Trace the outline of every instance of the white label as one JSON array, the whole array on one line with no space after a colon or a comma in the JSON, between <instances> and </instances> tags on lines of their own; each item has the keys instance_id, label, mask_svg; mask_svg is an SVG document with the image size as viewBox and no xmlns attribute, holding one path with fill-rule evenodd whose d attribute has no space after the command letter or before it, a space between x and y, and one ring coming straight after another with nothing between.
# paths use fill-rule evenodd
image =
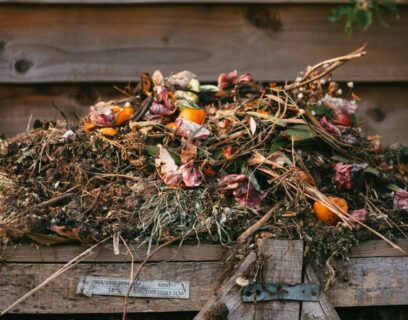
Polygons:
<instances>
[{"instance_id":1,"label":"white label","mask_svg":"<svg viewBox=\"0 0 408 320\"><path fill-rule=\"evenodd\" d=\"M164 298L169 299L189 299L189 281L145 280L143 281L137 281L129 294L130 297ZM95 276L82 276L78 284L76 293L88 296L96 295L119 296L126 296L131 282L128 278L123 278L97 277Z\"/></svg>"}]
</instances>

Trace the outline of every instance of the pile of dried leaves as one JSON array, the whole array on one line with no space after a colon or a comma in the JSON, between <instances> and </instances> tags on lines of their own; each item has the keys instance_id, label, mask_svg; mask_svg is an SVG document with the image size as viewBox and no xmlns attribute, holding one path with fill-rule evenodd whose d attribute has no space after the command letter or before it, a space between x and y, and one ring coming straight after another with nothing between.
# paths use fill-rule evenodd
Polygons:
<instances>
[{"instance_id":1,"label":"pile of dried leaves","mask_svg":"<svg viewBox=\"0 0 408 320\"><path fill-rule=\"evenodd\" d=\"M242 233L256 223L271 207L275 208L269 219L251 232L244 242L250 245L256 237L271 238L305 239L307 257L317 264L325 264L334 269L336 259L346 261L351 247L361 239L380 237L392 244L393 239L403 237L408 226L408 165L408 148L403 146L381 149L379 136L363 136L354 115L359 99L352 91L352 82L343 91L331 78L331 72L346 61L364 55L363 49L345 56L326 61L309 68L293 83L282 86L272 83L260 85L248 74L239 75L236 71L220 75L217 85L201 85L193 73L185 71L165 77L158 71L141 75L138 85L124 89L124 100L101 102L91 107L88 117L80 123L44 123L42 128L0 142L0 232L2 244L34 241L49 244L77 241L90 244L108 236L152 245L178 237L184 238L195 236L198 240L233 245Z\"/></svg>"}]
</instances>

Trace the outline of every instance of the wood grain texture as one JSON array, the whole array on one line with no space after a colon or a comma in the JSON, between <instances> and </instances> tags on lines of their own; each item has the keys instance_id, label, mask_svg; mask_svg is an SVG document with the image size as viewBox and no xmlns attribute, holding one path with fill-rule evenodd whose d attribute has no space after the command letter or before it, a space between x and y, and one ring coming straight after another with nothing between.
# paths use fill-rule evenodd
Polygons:
<instances>
[{"instance_id":1,"label":"wood grain texture","mask_svg":"<svg viewBox=\"0 0 408 320\"><path fill-rule=\"evenodd\" d=\"M66 114L68 118L73 119L73 113L80 117L86 115L91 105L101 100L108 100L121 97L120 93L113 88L115 84L97 84L48 84L26 85L0 85L0 134L13 135L25 131L31 114L33 120L38 119L54 120L61 117L57 109L52 106L55 105ZM356 83L354 92L362 98L357 116L359 121L363 122L364 133L369 134L377 133L382 136L384 145L388 145L396 142L403 143L408 143L408 84L396 84ZM117 87L124 87L126 83L119 83ZM343 91L347 93L347 87L343 84Z\"/></svg>"},{"instance_id":2,"label":"wood grain texture","mask_svg":"<svg viewBox=\"0 0 408 320\"><path fill-rule=\"evenodd\" d=\"M302 302L301 316L300 319L303 320L341 320L332 304L329 301L326 294L324 292L320 292L319 298L319 302ZM304 278L304 283L319 283L319 280L313 269L309 265L305 267Z\"/></svg>"},{"instance_id":3,"label":"wood grain texture","mask_svg":"<svg viewBox=\"0 0 408 320\"><path fill-rule=\"evenodd\" d=\"M209 316L217 312L216 308L224 304L228 311L228 319L234 320L235 319L247 319L253 314L254 308L254 304L243 304L242 301L240 292L241 288L236 285L236 279L241 276L251 265L256 259L256 255L254 252L250 252L233 274L222 283L216 291L214 295L210 297L200 311L195 317L194 320L206 320L211 317Z\"/></svg>"},{"instance_id":4,"label":"wood grain texture","mask_svg":"<svg viewBox=\"0 0 408 320\"><path fill-rule=\"evenodd\" d=\"M298 72L308 65L349 52L368 42L369 53L367 57L350 63L338 71L338 79L359 81L408 81L408 67L405 60L408 55L408 43L405 36L408 31L408 20L388 18L391 30L376 23L366 32L357 32L350 38L344 35L343 23L329 24L326 19L332 5L241 5L213 4L153 5L91 6L19 5L4 5L0 11L0 83L21 83L79 81L127 81L133 79L138 72L160 69L165 73L187 69L199 74L201 80L216 80L220 72L237 69L241 72L249 71L259 80L283 81L296 78ZM408 15L408 7L402 6L399 13L403 17Z\"/></svg>"},{"instance_id":5,"label":"wood grain texture","mask_svg":"<svg viewBox=\"0 0 408 320\"><path fill-rule=\"evenodd\" d=\"M408 300L408 257L378 257L374 258L352 258L352 263L346 270L349 277L349 281L345 283L336 283L334 287L327 292L328 297L330 302L337 307L367 306L384 305L406 305Z\"/></svg>"},{"instance_id":6,"label":"wood grain texture","mask_svg":"<svg viewBox=\"0 0 408 320\"><path fill-rule=\"evenodd\" d=\"M88 248L79 245L75 246L37 246L31 245L29 246L24 246L8 247L3 254L0 255L1 259L9 263L64 263L69 261ZM185 261L189 262L200 261L220 261L226 259L230 253L228 248L218 245L201 244L199 245L186 245L165 247L152 257L148 262L169 261ZM118 256L113 254L113 246L101 246L94 250L94 254L82 262L89 262L118 263L131 262L131 257L124 246L121 246L121 252ZM135 262L141 262L146 258L147 246L139 247L130 245Z\"/></svg>"},{"instance_id":7,"label":"wood grain texture","mask_svg":"<svg viewBox=\"0 0 408 320\"><path fill-rule=\"evenodd\" d=\"M52 313L56 314L69 313L122 313L123 297L117 297L97 296L87 297L76 295L76 289L80 276L87 275L118 277L128 277L130 273L130 264L81 264L63 274L56 280L14 308L10 313ZM197 262L193 263L152 263L143 268L140 280L147 280L190 281L190 300L130 298L128 305L128 312L156 312L189 311L199 310L211 295L223 270L223 265L219 262L208 262L204 263ZM2 310L56 271L62 265L54 264L10 264L1 265L0 290L0 310Z\"/></svg>"},{"instance_id":8,"label":"wood grain texture","mask_svg":"<svg viewBox=\"0 0 408 320\"><path fill-rule=\"evenodd\" d=\"M262 254L266 257L266 263L263 270L263 281L265 282L294 284L302 282L303 248L303 241L299 240L288 241L286 240L258 240L258 245ZM254 319L272 319L276 320L299 319L300 315L300 302L288 301L273 301L271 302L261 302L255 305L256 311Z\"/></svg>"},{"instance_id":9,"label":"wood grain texture","mask_svg":"<svg viewBox=\"0 0 408 320\"><path fill-rule=\"evenodd\" d=\"M408 144L408 84L383 84L379 85L367 84L356 84L355 88L355 92L362 100L359 102L360 108L357 114L358 121L362 123L362 128L366 134L379 134L382 138L383 145L389 145L397 142L400 143Z\"/></svg>"},{"instance_id":10,"label":"wood grain texture","mask_svg":"<svg viewBox=\"0 0 408 320\"><path fill-rule=\"evenodd\" d=\"M50 246L24 245L26 246L9 246L1 254L0 258L6 262L11 263L65 263L84 251L86 247L78 245ZM229 248L219 245L204 244L194 245L185 244L181 246L173 246L165 247L149 260L153 262L164 261L218 261L226 258L233 252ZM393 257L404 256L404 254L398 250L393 248L381 240L362 241L359 245L352 248L351 258L374 257ZM130 262L131 259L125 248L121 248L121 253L117 256L113 254L112 246L106 245L95 250L95 254L89 258L84 260L84 262ZM132 253L136 262L143 261L146 255L147 250L146 246L140 247L132 245ZM400 240L396 242L403 250L408 251L408 240Z\"/></svg>"},{"instance_id":11,"label":"wood grain texture","mask_svg":"<svg viewBox=\"0 0 408 320\"><path fill-rule=\"evenodd\" d=\"M384 241L380 240L374 240L370 241L365 241L360 243L356 246L352 248L351 257L355 258L368 257L387 257L408 256L408 240L399 240L395 242L402 249L407 252L405 254L389 245Z\"/></svg>"}]
</instances>

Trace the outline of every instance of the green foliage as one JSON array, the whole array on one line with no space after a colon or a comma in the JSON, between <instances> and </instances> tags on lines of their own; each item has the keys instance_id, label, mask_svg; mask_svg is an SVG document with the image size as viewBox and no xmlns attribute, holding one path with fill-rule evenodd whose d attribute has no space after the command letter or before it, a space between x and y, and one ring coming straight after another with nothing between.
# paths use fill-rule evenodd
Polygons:
<instances>
[{"instance_id":1,"label":"green foliage","mask_svg":"<svg viewBox=\"0 0 408 320\"><path fill-rule=\"evenodd\" d=\"M350 4L346 5L341 5L334 8L329 15L328 18L330 22L336 22L346 18L345 29L345 33L349 36L351 36L354 26L359 23L362 30L365 31L373 24L373 16L375 15L383 26L388 27L388 25L385 21L382 16L383 11L388 11L394 14L398 17L398 9L395 3L387 0L350 0Z\"/></svg>"}]
</instances>

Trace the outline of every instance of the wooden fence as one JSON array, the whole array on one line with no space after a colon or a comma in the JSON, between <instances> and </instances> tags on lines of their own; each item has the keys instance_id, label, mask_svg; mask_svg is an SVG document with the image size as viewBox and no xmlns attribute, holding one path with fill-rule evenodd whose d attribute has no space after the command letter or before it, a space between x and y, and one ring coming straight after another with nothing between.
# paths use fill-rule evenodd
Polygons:
<instances>
[{"instance_id":1,"label":"wooden fence","mask_svg":"<svg viewBox=\"0 0 408 320\"><path fill-rule=\"evenodd\" d=\"M405 104L408 99L408 0L400 1L400 20L386 16L391 28L386 28L377 23L367 32L355 32L350 39L343 33L343 23L330 24L327 20L327 16L334 4L346 1L316 0L259 0L255 1L235 0L214 1L158 0L14 0L0 0L0 133L13 134L25 130L30 119L53 119L59 116L58 108L69 116L85 114L89 105L101 99L108 99L119 95L112 87L136 80L139 72L160 69L165 73L189 69L206 81L215 81L219 73L234 69L251 72L257 80L287 81L296 78L298 71L321 60L344 54L367 43L369 53L367 57L350 63L336 73L336 81L355 81L357 94L362 98L360 118L366 120L364 127L368 133L377 132L384 137L385 143L408 142L408 109Z\"/></svg>"}]
</instances>

